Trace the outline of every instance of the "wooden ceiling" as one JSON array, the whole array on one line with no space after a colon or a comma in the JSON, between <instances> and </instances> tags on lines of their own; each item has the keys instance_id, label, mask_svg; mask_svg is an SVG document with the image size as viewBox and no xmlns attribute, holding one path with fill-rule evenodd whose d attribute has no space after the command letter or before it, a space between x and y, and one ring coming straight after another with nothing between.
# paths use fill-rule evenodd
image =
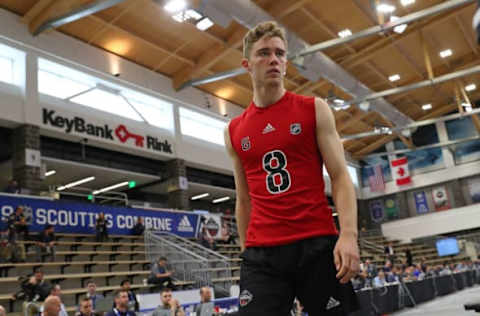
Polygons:
<instances>
[{"instance_id":1,"label":"wooden ceiling","mask_svg":"<svg viewBox=\"0 0 480 316\"><path fill-rule=\"evenodd\" d=\"M163 8L164 0L126 0L120 4L59 27L58 31L120 56L171 78L173 87L177 88L188 80L238 68L242 57L242 39L247 29L235 22L224 28L216 25L203 32L190 23L177 23ZM327 55L373 91L380 91L394 87L402 86L480 64L479 50L470 24L477 5L473 3L413 22L402 35L391 32L379 34L324 50ZM314 44L338 37L337 32L347 28L354 33L379 24L387 18L377 13L371 5L376 1L364 0L251 0L309 44ZM440 116L459 110L455 97L457 87L476 82L479 89L468 93L469 99L476 100L480 92L480 75L472 75L453 81L386 97L387 101L404 114L416 121ZM96 2L92 0L0 0L0 7L18 14L33 32L44 22L67 13L86 4ZM376 126L392 126L377 112L364 112L353 106L348 109L335 112L337 128L341 136L370 131ZM253 97L249 75L241 75L236 77L199 86L199 89L244 107L248 105ZM287 89L298 93L325 97L332 91L338 96L347 100L352 98L338 87L323 79L313 83L301 76L293 66L289 66L285 82ZM355 157L362 157L401 135L395 134L369 137L344 142L345 149ZM440 0L417 0L415 4L405 8L400 4L400 0L393 0L397 8L394 15L403 16L445 2ZM440 58L439 52L445 49L451 49L454 55L445 59ZM399 74L401 79L393 83L387 78L394 74ZM433 107L430 111L423 111L421 105L431 103ZM410 147L414 146L408 138L401 137L402 141Z\"/></svg>"}]
</instances>

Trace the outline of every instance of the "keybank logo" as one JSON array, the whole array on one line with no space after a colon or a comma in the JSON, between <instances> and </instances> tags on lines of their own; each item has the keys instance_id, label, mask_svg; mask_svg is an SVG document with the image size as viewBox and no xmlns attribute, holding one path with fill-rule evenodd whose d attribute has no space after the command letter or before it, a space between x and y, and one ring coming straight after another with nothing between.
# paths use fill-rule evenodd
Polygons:
<instances>
[{"instance_id":1,"label":"keybank logo","mask_svg":"<svg viewBox=\"0 0 480 316\"><path fill-rule=\"evenodd\" d=\"M98 125L88 123L84 118L76 116L72 118L65 117L57 114L55 110L50 110L43 108L43 124L52 126L63 130L65 133L69 134L73 132L93 136L102 139L113 141L118 141L124 145L129 139L133 139L135 147L145 148L156 151L171 154L173 154L172 145L166 139L162 141L155 137L147 135L145 136L133 133L124 125L120 124L114 128L111 128L108 124Z\"/></svg>"}]
</instances>

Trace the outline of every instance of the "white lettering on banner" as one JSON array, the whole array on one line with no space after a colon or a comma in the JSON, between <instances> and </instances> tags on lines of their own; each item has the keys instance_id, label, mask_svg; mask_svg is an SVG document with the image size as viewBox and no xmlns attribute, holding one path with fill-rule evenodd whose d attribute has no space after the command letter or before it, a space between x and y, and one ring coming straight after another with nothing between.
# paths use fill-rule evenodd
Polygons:
<instances>
[{"instance_id":1,"label":"white lettering on banner","mask_svg":"<svg viewBox=\"0 0 480 316\"><path fill-rule=\"evenodd\" d=\"M151 219L150 217L145 217L145 227L147 230L152 228L152 224Z\"/></svg>"},{"instance_id":2,"label":"white lettering on banner","mask_svg":"<svg viewBox=\"0 0 480 316\"><path fill-rule=\"evenodd\" d=\"M95 227L96 219L96 214L94 213L88 213L89 217L89 227Z\"/></svg>"},{"instance_id":3,"label":"white lettering on banner","mask_svg":"<svg viewBox=\"0 0 480 316\"><path fill-rule=\"evenodd\" d=\"M39 225L45 225L47 223L46 212L48 211L44 210L46 209L40 208L36 210L36 214L35 219L36 217L36 223Z\"/></svg>"},{"instance_id":4,"label":"white lettering on banner","mask_svg":"<svg viewBox=\"0 0 480 316\"><path fill-rule=\"evenodd\" d=\"M85 216L88 214L85 212L79 212L76 214L80 215L81 218L80 223L81 221L81 226L84 227L85 227Z\"/></svg>"},{"instance_id":5,"label":"white lettering on banner","mask_svg":"<svg viewBox=\"0 0 480 316\"><path fill-rule=\"evenodd\" d=\"M107 222L107 228L112 228L113 226L113 216L110 214L105 214L105 218Z\"/></svg>"},{"instance_id":6,"label":"white lettering on banner","mask_svg":"<svg viewBox=\"0 0 480 316\"><path fill-rule=\"evenodd\" d=\"M134 224L133 225L134 221L134 218L131 216L127 216L126 219L126 228L131 229L133 228Z\"/></svg>"},{"instance_id":7,"label":"white lettering on banner","mask_svg":"<svg viewBox=\"0 0 480 316\"><path fill-rule=\"evenodd\" d=\"M5 217L7 217L14 212L14 208L13 207L9 205L4 205L6 206L3 206L1 210L2 218Z\"/></svg>"},{"instance_id":8,"label":"white lettering on banner","mask_svg":"<svg viewBox=\"0 0 480 316\"><path fill-rule=\"evenodd\" d=\"M119 229L121 229L125 228L125 219L123 215L118 215L117 218L117 224L116 224Z\"/></svg>"},{"instance_id":9,"label":"white lettering on banner","mask_svg":"<svg viewBox=\"0 0 480 316\"><path fill-rule=\"evenodd\" d=\"M67 226L68 224L68 214L65 210L61 210L57 212L57 216L58 224L61 226Z\"/></svg>"},{"instance_id":10,"label":"white lettering on banner","mask_svg":"<svg viewBox=\"0 0 480 316\"><path fill-rule=\"evenodd\" d=\"M53 209L49 209L47 212L47 223L51 225L56 225L57 223L56 214L56 210ZM54 216L55 216L55 219L51 218Z\"/></svg>"}]
</instances>

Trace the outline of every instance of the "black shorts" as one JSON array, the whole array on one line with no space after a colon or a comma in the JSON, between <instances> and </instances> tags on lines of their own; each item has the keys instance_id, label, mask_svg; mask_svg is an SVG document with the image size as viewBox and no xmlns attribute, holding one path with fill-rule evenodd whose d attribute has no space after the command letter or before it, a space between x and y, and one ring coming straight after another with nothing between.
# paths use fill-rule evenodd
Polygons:
<instances>
[{"instance_id":1,"label":"black shorts","mask_svg":"<svg viewBox=\"0 0 480 316\"><path fill-rule=\"evenodd\" d=\"M336 278L336 270L334 264L333 251L338 236L323 236L299 241L292 244L272 247L254 247L248 248L241 254L242 258L240 284L240 305L239 316L289 316L295 296L301 303L309 316L339 316L346 315L358 309L358 300L350 282L342 285Z\"/></svg>"}]
</instances>

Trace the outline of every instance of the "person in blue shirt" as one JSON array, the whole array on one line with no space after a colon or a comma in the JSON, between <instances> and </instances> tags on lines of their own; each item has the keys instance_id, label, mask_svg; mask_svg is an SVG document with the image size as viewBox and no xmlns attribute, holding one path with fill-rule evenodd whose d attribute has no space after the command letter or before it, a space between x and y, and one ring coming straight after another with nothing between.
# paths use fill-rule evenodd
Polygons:
<instances>
[{"instance_id":1,"label":"person in blue shirt","mask_svg":"<svg viewBox=\"0 0 480 316\"><path fill-rule=\"evenodd\" d=\"M87 299L88 297L91 301L93 310L94 312L96 307L96 302L100 300L104 299L104 297L103 295L96 292L96 288L97 288L96 284L93 280L89 280L87 283L87 291L88 289L87 295Z\"/></svg>"},{"instance_id":2,"label":"person in blue shirt","mask_svg":"<svg viewBox=\"0 0 480 316\"><path fill-rule=\"evenodd\" d=\"M171 276L173 275L173 271L167 271L167 259L164 257L160 257L157 262L152 265L150 277L148 279L148 284L153 284L160 285L160 287L167 287L173 290L176 288L172 280Z\"/></svg>"}]
</instances>

